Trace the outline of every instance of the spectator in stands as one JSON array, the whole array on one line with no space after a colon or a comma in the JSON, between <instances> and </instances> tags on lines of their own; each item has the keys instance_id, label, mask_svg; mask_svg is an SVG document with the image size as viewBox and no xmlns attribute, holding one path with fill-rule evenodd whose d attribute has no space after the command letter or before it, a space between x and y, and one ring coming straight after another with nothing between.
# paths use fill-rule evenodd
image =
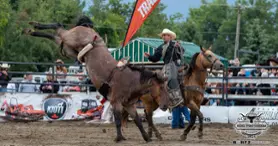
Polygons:
<instances>
[{"instance_id":1,"label":"spectator in stands","mask_svg":"<svg viewBox=\"0 0 278 146\"><path fill-rule=\"evenodd\" d=\"M275 71L277 70L273 68L272 70L271 68L271 71L269 75L269 77L275 77L275 76L277 72Z\"/></svg>"},{"instance_id":2,"label":"spectator in stands","mask_svg":"<svg viewBox=\"0 0 278 146\"><path fill-rule=\"evenodd\" d=\"M232 60L229 61L230 64L228 65L235 67L240 67L240 61L237 57L236 59ZM239 71L240 71L240 68L234 68L232 69L233 75L233 76L237 76Z\"/></svg>"},{"instance_id":3,"label":"spectator in stands","mask_svg":"<svg viewBox=\"0 0 278 146\"><path fill-rule=\"evenodd\" d=\"M246 95L246 88L245 90L246 83L237 83L235 87L236 87L235 94L238 95ZM241 105L245 105L245 101L243 100L235 100L235 105L239 106ZM238 77L245 77L245 71L244 69L240 69L240 71L238 73Z\"/></svg>"},{"instance_id":4,"label":"spectator in stands","mask_svg":"<svg viewBox=\"0 0 278 146\"><path fill-rule=\"evenodd\" d=\"M262 95L271 95L271 89L259 89ZM271 87L270 84L268 84L262 83L264 84L259 84L258 87L262 87L269 88ZM261 77L265 78L268 77L268 74L266 70L265 72L263 72Z\"/></svg>"},{"instance_id":5,"label":"spectator in stands","mask_svg":"<svg viewBox=\"0 0 278 146\"><path fill-rule=\"evenodd\" d=\"M85 77L83 76L84 74L82 70L80 70L76 73L78 80L78 82L73 82L74 85L72 85L64 87L64 91L67 92L86 92L86 88L85 84L86 80L85 82Z\"/></svg>"},{"instance_id":6,"label":"spectator in stands","mask_svg":"<svg viewBox=\"0 0 278 146\"><path fill-rule=\"evenodd\" d=\"M8 73L8 69L10 68L10 65L6 64L2 64L0 67L1 71L0 72L0 92L5 92L7 91L7 87L8 83L11 79L11 77Z\"/></svg>"},{"instance_id":7,"label":"spectator in stands","mask_svg":"<svg viewBox=\"0 0 278 146\"><path fill-rule=\"evenodd\" d=\"M47 81L44 81L42 85L40 87L40 91L44 93L58 93L59 89L58 81L54 78L54 80L50 72L48 72L47 75ZM56 85L53 85L54 82Z\"/></svg>"},{"instance_id":8,"label":"spectator in stands","mask_svg":"<svg viewBox=\"0 0 278 146\"><path fill-rule=\"evenodd\" d=\"M67 69L64 65L63 67L64 63L61 59L57 59L56 64L57 64L56 67L56 74L64 74L62 75L64 76L59 76L57 75L57 78L60 79L65 79L66 78L67 70Z\"/></svg>"},{"instance_id":9,"label":"spectator in stands","mask_svg":"<svg viewBox=\"0 0 278 146\"><path fill-rule=\"evenodd\" d=\"M21 83L19 86L19 92L25 92L30 93L37 92L38 90L38 88L36 84L33 84L37 82L33 81L33 77L31 73L27 73L25 76L25 78Z\"/></svg>"}]
</instances>

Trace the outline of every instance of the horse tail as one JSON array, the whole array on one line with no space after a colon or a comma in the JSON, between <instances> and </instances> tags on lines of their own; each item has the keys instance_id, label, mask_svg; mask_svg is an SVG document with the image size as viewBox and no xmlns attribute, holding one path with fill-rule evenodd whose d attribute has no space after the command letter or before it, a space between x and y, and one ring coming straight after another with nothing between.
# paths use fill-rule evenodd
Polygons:
<instances>
[{"instance_id":1,"label":"horse tail","mask_svg":"<svg viewBox=\"0 0 278 146\"><path fill-rule=\"evenodd\" d=\"M129 115L127 111L123 110L122 115L122 125L123 127L127 127L128 118L128 114Z\"/></svg>"},{"instance_id":2,"label":"horse tail","mask_svg":"<svg viewBox=\"0 0 278 146\"><path fill-rule=\"evenodd\" d=\"M64 51L63 46L64 48L64 43L65 42L61 41L60 48L60 54L65 57L69 58Z\"/></svg>"},{"instance_id":3,"label":"horse tail","mask_svg":"<svg viewBox=\"0 0 278 146\"><path fill-rule=\"evenodd\" d=\"M63 55L64 55L63 48L64 44L63 40L60 45L60 54Z\"/></svg>"}]
</instances>

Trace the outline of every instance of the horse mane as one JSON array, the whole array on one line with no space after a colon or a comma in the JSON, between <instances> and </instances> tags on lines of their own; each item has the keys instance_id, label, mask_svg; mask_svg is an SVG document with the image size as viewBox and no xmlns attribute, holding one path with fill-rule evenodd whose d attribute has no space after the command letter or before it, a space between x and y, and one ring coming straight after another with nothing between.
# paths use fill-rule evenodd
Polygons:
<instances>
[{"instance_id":1,"label":"horse mane","mask_svg":"<svg viewBox=\"0 0 278 146\"><path fill-rule=\"evenodd\" d=\"M143 83L154 77L156 78L156 79L159 83L163 83L164 81L164 80L157 77L156 75L157 74L147 69L143 66L141 67L137 67L133 65L129 64L127 65L132 71L136 71L140 73L140 79L141 83Z\"/></svg>"},{"instance_id":2,"label":"horse mane","mask_svg":"<svg viewBox=\"0 0 278 146\"><path fill-rule=\"evenodd\" d=\"M187 76L191 76L194 68L196 67L196 62L197 58L200 53L195 53L193 56L189 65L189 69L187 74L189 75Z\"/></svg>"},{"instance_id":3,"label":"horse mane","mask_svg":"<svg viewBox=\"0 0 278 146\"><path fill-rule=\"evenodd\" d=\"M77 22L75 26L81 26L93 28L93 23L91 19L87 16L84 15L80 17Z\"/></svg>"}]
</instances>

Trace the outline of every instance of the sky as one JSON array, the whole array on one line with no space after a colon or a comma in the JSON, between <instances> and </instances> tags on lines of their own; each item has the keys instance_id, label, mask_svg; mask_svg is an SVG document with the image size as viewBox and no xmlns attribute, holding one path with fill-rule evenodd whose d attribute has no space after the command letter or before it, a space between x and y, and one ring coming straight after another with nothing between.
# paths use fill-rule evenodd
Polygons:
<instances>
[{"instance_id":1,"label":"sky","mask_svg":"<svg viewBox=\"0 0 278 146\"><path fill-rule=\"evenodd\" d=\"M172 14L174 14L178 12L184 15L184 19L186 19L188 17L189 13L189 9L192 8L197 8L201 6L201 0L161 0L161 2L165 4L167 7L165 11L165 12L168 16ZM227 0L228 2L228 4L232 5L234 4L236 0ZM86 0L87 3L88 1L88 5L85 7L88 7L92 4L91 0ZM134 0L123 0L123 2L132 2L136 0ZM211 1L213 0L209 0L207 1Z\"/></svg>"}]
</instances>

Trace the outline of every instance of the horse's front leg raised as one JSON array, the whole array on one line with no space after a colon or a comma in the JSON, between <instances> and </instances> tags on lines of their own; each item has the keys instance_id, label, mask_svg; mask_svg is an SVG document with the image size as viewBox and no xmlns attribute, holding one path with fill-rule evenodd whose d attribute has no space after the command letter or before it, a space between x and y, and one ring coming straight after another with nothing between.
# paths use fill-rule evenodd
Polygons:
<instances>
[{"instance_id":1,"label":"horse's front leg raised","mask_svg":"<svg viewBox=\"0 0 278 146\"><path fill-rule=\"evenodd\" d=\"M150 142L151 140L148 135L144 129L140 118L139 117L139 116L136 110L136 107L132 106L134 105L129 105L123 108L127 109L126 110L134 120L134 121L136 125L139 129L142 135L142 136L146 142Z\"/></svg>"},{"instance_id":2,"label":"horse's front leg raised","mask_svg":"<svg viewBox=\"0 0 278 146\"><path fill-rule=\"evenodd\" d=\"M39 37L46 38L48 39L56 42L56 44L60 45L62 41L61 41L60 37L57 36L52 34L42 32L38 32L28 28L27 28L23 30L23 33L27 35L30 35L35 37Z\"/></svg>"},{"instance_id":3,"label":"horse's front leg raised","mask_svg":"<svg viewBox=\"0 0 278 146\"><path fill-rule=\"evenodd\" d=\"M189 124L186 129L185 129L183 133L180 137L181 140L186 140L188 134L194 127L196 120L198 110L199 110L197 105L196 105L194 101L191 100L188 105L188 108L192 109L191 110L190 116L190 120Z\"/></svg>"}]
</instances>

